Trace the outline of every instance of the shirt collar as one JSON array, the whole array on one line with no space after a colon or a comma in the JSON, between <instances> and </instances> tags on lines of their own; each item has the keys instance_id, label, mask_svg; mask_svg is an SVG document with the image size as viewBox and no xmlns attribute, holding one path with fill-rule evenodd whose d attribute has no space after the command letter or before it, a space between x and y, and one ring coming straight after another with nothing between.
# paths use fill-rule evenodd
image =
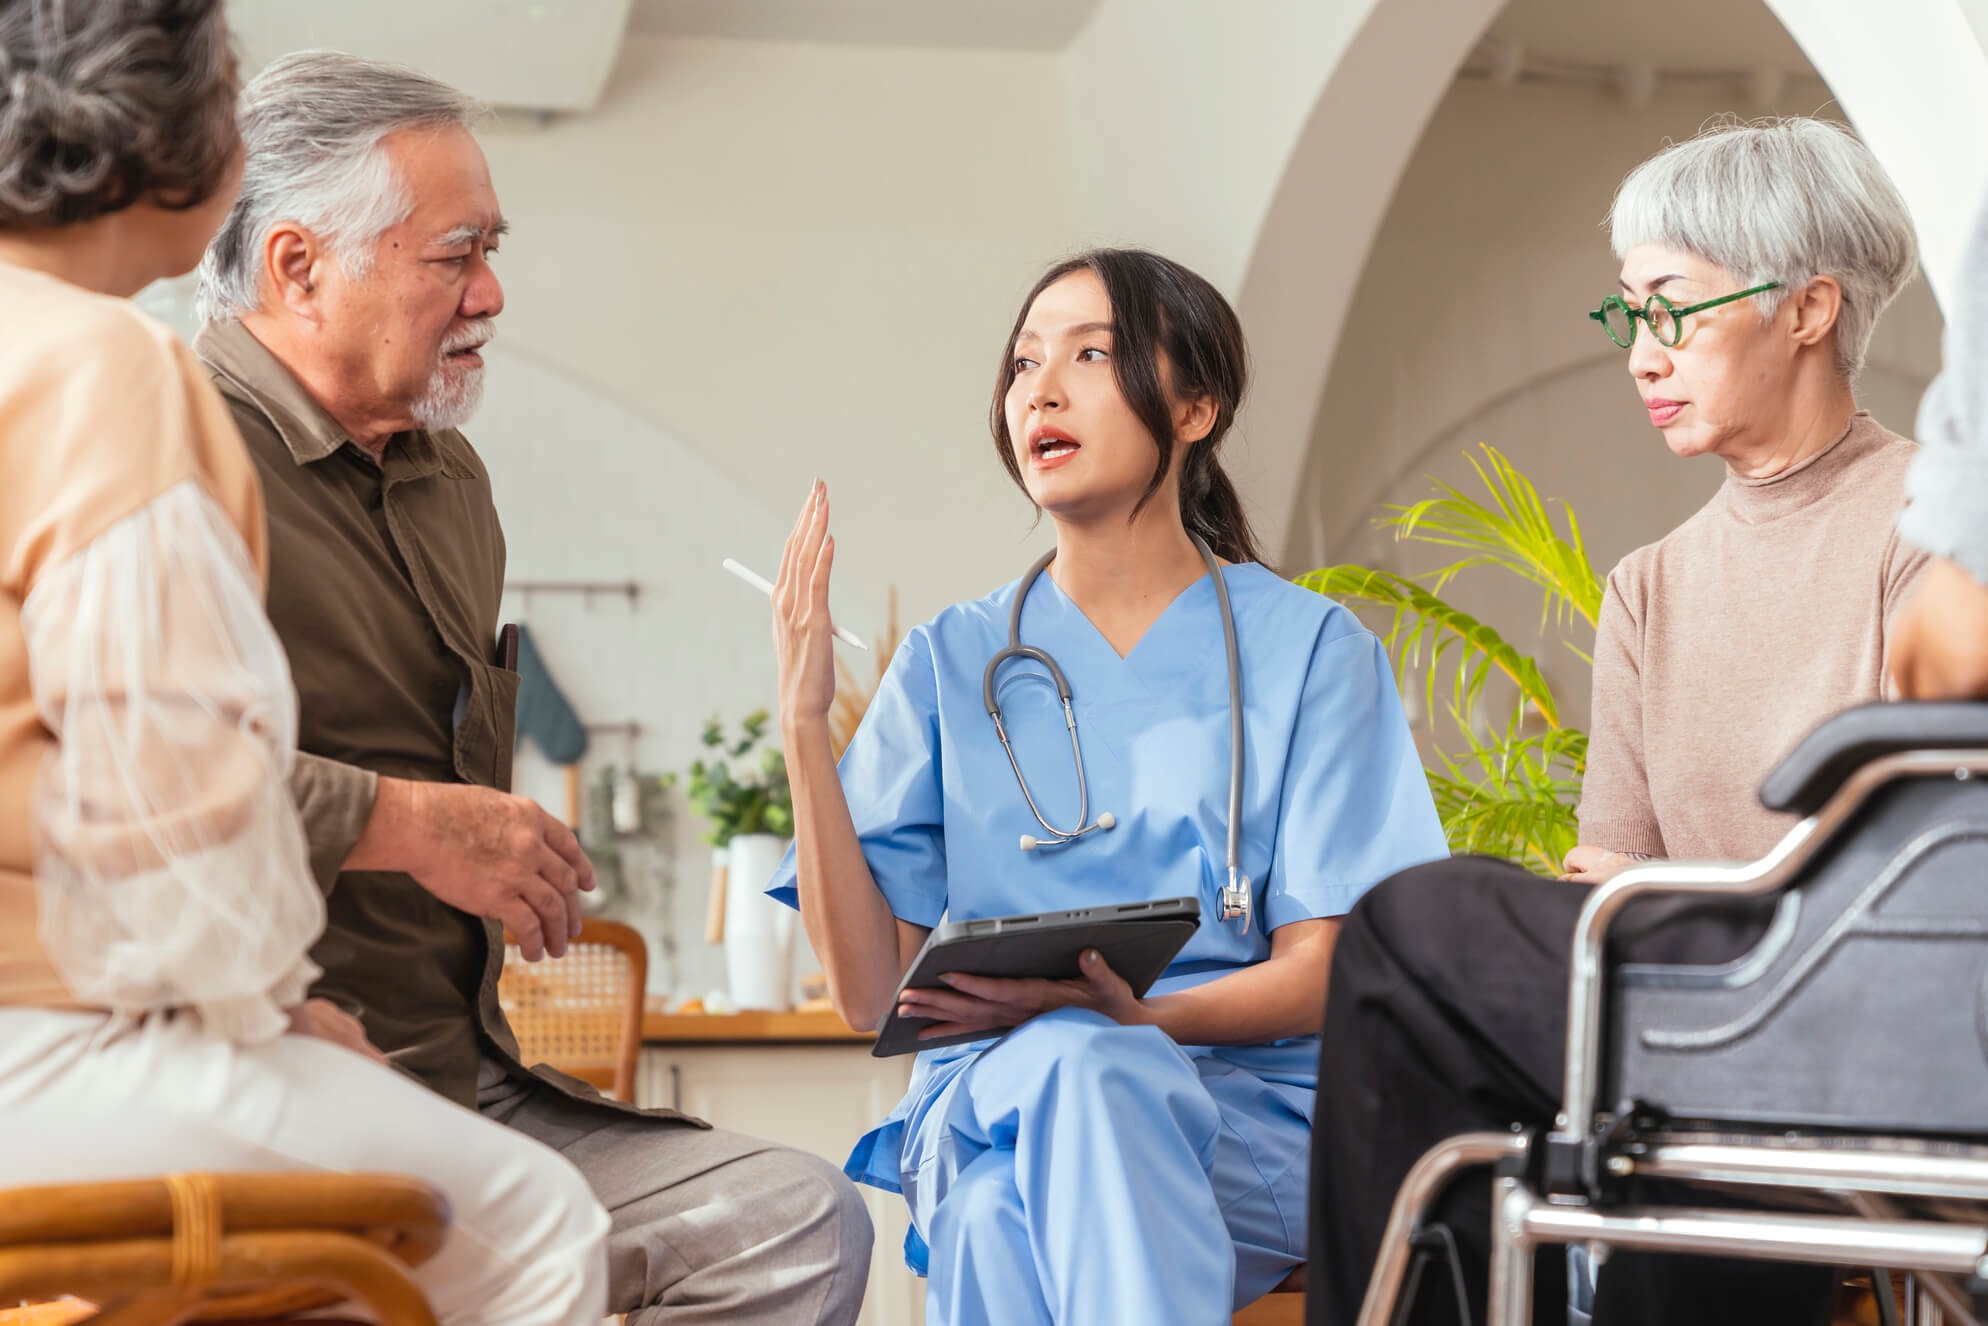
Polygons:
<instances>
[{"instance_id":1,"label":"shirt collar","mask_svg":"<svg viewBox=\"0 0 1988 1326\"><path fill-rule=\"evenodd\" d=\"M289 369L237 320L205 323L193 343L201 358L251 400L269 418L299 466L307 465L331 456L350 441L349 435L323 408Z\"/></svg>"},{"instance_id":2,"label":"shirt collar","mask_svg":"<svg viewBox=\"0 0 1988 1326\"><path fill-rule=\"evenodd\" d=\"M194 341L195 350L206 363L238 389L268 417L300 468L328 458L349 444L371 458L327 412L286 365L237 320L205 323ZM389 478L417 478L447 467L438 441L422 429L393 435L378 462Z\"/></svg>"}]
</instances>

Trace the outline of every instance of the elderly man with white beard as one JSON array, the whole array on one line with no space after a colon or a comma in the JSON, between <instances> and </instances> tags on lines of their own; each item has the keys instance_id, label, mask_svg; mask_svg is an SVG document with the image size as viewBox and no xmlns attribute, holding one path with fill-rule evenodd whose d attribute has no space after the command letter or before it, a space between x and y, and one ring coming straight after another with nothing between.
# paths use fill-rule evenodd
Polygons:
<instances>
[{"instance_id":1,"label":"elderly man with white beard","mask_svg":"<svg viewBox=\"0 0 1988 1326\"><path fill-rule=\"evenodd\" d=\"M593 887L593 870L573 834L534 803L508 793L518 679L495 657L505 549L485 467L459 431L480 399L484 347L504 299L491 263L506 229L484 157L471 132L481 108L461 92L413 71L322 51L279 59L242 91L246 164L240 196L201 265L202 331L195 345L232 409L262 478L269 520L269 612L290 658L302 708L294 788L330 920L312 957L325 973L312 992L346 1008L395 1064L439 1093L564 1153L609 1211L610 1307L636 1323L849 1323L860 1309L873 1234L850 1183L822 1160L664 1112L628 1108L548 1069L525 1066L495 997L507 926L528 958L560 955L579 926L578 893Z\"/></svg>"}]
</instances>

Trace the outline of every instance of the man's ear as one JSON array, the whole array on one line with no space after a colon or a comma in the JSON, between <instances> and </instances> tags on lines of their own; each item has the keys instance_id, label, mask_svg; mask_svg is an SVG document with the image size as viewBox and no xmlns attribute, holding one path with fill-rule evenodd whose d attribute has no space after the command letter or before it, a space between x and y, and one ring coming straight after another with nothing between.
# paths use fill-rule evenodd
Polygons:
<instances>
[{"instance_id":1,"label":"man's ear","mask_svg":"<svg viewBox=\"0 0 1988 1326\"><path fill-rule=\"evenodd\" d=\"M1823 275L1812 279L1788 297L1786 304L1794 316L1791 331L1797 345L1810 346L1820 343L1835 329L1842 310L1844 297L1840 284L1834 277Z\"/></svg>"},{"instance_id":2,"label":"man's ear","mask_svg":"<svg viewBox=\"0 0 1988 1326\"><path fill-rule=\"evenodd\" d=\"M1203 395L1179 402L1174 407L1174 434L1180 443L1197 443L1205 439L1213 429L1219 414L1219 407L1213 395Z\"/></svg>"},{"instance_id":3,"label":"man's ear","mask_svg":"<svg viewBox=\"0 0 1988 1326\"><path fill-rule=\"evenodd\" d=\"M296 315L312 321L316 320L321 294L321 278L327 257L322 243L310 230L294 222L279 222L271 228L264 240L262 274L267 296L264 306L279 305Z\"/></svg>"}]
</instances>

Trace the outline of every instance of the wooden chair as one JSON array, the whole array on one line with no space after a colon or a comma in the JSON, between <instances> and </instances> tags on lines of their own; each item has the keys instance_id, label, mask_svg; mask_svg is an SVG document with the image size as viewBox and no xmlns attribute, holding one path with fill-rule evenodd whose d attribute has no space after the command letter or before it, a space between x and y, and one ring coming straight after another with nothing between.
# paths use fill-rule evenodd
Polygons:
<instances>
[{"instance_id":1,"label":"wooden chair","mask_svg":"<svg viewBox=\"0 0 1988 1326\"><path fill-rule=\"evenodd\" d=\"M588 918L563 958L526 963L515 944L508 943L499 985L499 1002L519 1042L521 1058L528 1065L543 1063L582 1080L623 1101L634 1100L636 1065L640 1049L647 974L646 944L638 931L617 922Z\"/></svg>"},{"instance_id":2,"label":"wooden chair","mask_svg":"<svg viewBox=\"0 0 1988 1326\"><path fill-rule=\"evenodd\" d=\"M102 1326L168 1326L186 1320L272 1321L346 1300L365 1306L384 1326L434 1326L435 1316L407 1271L431 1258L442 1245L449 1217L442 1196L420 1181L397 1176L312 1173L184 1174L152 1179L0 1190L0 1305L75 1296L0 1315L47 1326L83 1320Z\"/></svg>"},{"instance_id":3,"label":"wooden chair","mask_svg":"<svg viewBox=\"0 0 1988 1326\"><path fill-rule=\"evenodd\" d=\"M1301 1265L1267 1295L1246 1306L1233 1316L1232 1326L1302 1326L1305 1319L1305 1294L1307 1279L1307 1268Z\"/></svg>"}]
</instances>

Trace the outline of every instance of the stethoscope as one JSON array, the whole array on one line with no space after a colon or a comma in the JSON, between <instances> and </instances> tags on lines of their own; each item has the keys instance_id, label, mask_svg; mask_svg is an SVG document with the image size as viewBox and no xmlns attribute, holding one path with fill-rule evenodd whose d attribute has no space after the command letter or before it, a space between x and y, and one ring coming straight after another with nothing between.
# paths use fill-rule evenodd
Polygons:
<instances>
[{"instance_id":1,"label":"stethoscope","mask_svg":"<svg viewBox=\"0 0 1988 1326\"><path fill-rule=\"evenodd\" d=\"M1070 688L1064 673L1047 650L1020 643L1020 618L1030 588L1056 555L1053 550L1038 560L1021 579L1010 609L1007 647L994 654L983 673L983 701L1027 804L1047 838L1024 833L1020 839L1021 851L1072 844L1093 832L1112 830L1116 818L1107 811L1090 822L1087 783ZM1047 671L1061 702L1073 750L1079 797L1078 827L1067 832L1051 824L1035 802L1008 736L996 692L996 675L1003 662L1023 657L1041 664ZM1231 759L1227 822L1227 886L1220 891L1220 921L1242 920L1244 935L1249 931L1251 908L1250 881L1240 872L1240 828L1244 759L1244 726L1239 647L1228 590L1217 559L1203 539L1189 534L1212 576L1219 606L1224 638L1229 688Z\"/></svg>"}]
</instances>

